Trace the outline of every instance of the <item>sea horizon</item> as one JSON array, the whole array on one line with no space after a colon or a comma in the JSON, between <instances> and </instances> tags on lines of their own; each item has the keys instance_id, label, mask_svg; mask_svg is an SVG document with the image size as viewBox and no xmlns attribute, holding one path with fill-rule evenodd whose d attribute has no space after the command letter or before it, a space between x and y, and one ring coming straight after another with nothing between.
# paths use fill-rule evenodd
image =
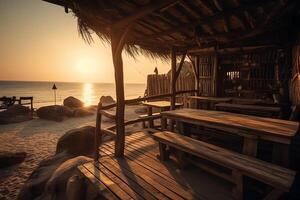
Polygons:
<instances>
[{"instance_id":1,"label":"sea horizon","mask_svg":"<svg viewBox=\"0 0 300 200\"><path fill-rule=\"evenodd\" d=\"M58 105L63 104L63 100L69 96L72 96L79 99L84 102L85 106L92 105L97 105L101 96L111 96L115 99L116 98L115 91L115 83L94 83L72 82L67 82L39 81L22 81L0 80L0 97L5 96L9 97L14 96L18 98L21 96L33 96L34 108L38 108L44 106L50 105L54 105L54 92L52 89L53 84L55 83L57 87L56 94L56 102ZM140 83L125 83L125 98L127 99L136 98L143 95L146 88L146 84Z\"/></svg>"}]
</instances>

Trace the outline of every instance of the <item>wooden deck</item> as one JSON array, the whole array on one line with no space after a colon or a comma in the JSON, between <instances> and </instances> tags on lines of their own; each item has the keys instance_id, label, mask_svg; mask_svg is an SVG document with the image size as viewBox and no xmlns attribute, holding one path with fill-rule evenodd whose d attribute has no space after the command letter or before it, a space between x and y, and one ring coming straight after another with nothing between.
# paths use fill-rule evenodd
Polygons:
<instances>
[{"instance_id":1,"label":"wooden deck","mask_svg":"<svg viewBox=\"0 0 300 200\"><path fill-rule=\"evenodd\" d=\"M126 136L125 158L115 158L113 154L114 150L114 142L109 142L100 146L100 151L101 157L98 162L87 163L79 167L79 171L91 182L97 187L102 196L109 195L108 198L123 199L232 199L231 194L232 184L195 167L191 166L184 170L177 169L174 161L169 161L162 163L156 158L159 152L157 143L152 138L151 134L140 132Z\"/></svg>"}]
</instances>

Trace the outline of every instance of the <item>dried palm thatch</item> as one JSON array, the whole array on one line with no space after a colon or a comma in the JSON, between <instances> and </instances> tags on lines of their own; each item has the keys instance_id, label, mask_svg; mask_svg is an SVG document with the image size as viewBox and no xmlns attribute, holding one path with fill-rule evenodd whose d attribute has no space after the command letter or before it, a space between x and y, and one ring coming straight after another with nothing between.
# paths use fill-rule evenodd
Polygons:
<instances>
[{"instance_id":1,"label":"dried palm thatch","mask_svg":"<svg viewBox=\"0 0 300 200\"><path fill-rule=\"evenodd\" d=\"M152 0L116 0L112 1L106 0L44 0L65 7L66 11L71 10L78 19L78 30L83 39L89 43L93 42L92 33L96 33L103 42L110 42L112 28L123 32L127 26L130 26L130 33L125 43L124 49L129 55L134 56L141 54L152 57L157 57L165 59L169 57L170 47L177 48L177 52L189 50L210 48L218 45L233 46L254 45L258 42L262 45L268 45L274 43L278 39L278 35L274 34L291 27L290 19L296 15L299 8L299 1L295 0L267 0L263 1L257 0L250 1L244 0L239 1L233 0Z\"/></svg>"}]
</instances>

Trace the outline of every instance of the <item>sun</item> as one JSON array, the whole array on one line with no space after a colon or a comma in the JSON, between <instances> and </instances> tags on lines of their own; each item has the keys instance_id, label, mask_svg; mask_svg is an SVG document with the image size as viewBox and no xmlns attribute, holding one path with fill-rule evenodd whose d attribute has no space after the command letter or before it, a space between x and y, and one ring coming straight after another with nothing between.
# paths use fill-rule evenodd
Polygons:
<instances>
[{"instance_id":1,"label":"sun","mask_svg":"<svg viewBox=\"0 0 300 200\"><path fill-rule=\"evenodd\" d=\"M94 59L84 57L80 57L76 62L76 69L79 74L80 75L84 75L84 76L88 75L92 75L96 70L96 61L95 63Z\"/></svg>"}]
</instances>

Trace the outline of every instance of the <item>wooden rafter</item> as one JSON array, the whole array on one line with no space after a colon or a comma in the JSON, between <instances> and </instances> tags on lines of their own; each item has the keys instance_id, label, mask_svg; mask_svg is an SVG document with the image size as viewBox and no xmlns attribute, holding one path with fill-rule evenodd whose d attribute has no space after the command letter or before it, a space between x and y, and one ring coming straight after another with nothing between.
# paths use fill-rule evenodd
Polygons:
<instances>
[{"instance_id":1,"label":"wooden rafter","mask_svg":"<svg viewBox=\"0 0 300 200\"><path fill-rule=\"evenodd\" d=\"M223 11L223 7L222 6L218 0L213 0L213 2L216 7L219 11Z\"/></svg>"},{"instance_id":2,"label":"wooden rafter","mask_svg":"<svg viewBox=\"0 0 300 200\"><path fill-rule=\"evenodd\" d=\"M226 16L231 16L237 13L243 12L256 7L258 6L262 6L268 3L275 3L277 2L267 0L269 1L263 1L265 2L260 1L254 4L248 5L241 5L235 8L230 9L222 11L223 12L218 12L215 14L211 16L205 17L189 23L183 23L175 27L171 27L171 28L155 34L151 35L149 35L149 37L156 38L156 37L164 35L174 33L172 32L184 31L189 28L194 27L200 24L208 24L217 19L223 18Z\"/></svg>"},{"instance_id":3,"label":"wooden rafter","mask_svg":"<svg viewBox=\"0 0 300 200\"><path fill-rule=\"evenodd\" d=\"M157 10L167 6L173 3L179 1L177 0L165 0L163 1L157 0L154 2L152 2L148 5L136 9L136 11L132 12L133 14L123 18L124 19L119 20L111 25L112 28L119 28L127 25L135 21L140 19L145 16Z\"/></svg>"}]
</instances>

